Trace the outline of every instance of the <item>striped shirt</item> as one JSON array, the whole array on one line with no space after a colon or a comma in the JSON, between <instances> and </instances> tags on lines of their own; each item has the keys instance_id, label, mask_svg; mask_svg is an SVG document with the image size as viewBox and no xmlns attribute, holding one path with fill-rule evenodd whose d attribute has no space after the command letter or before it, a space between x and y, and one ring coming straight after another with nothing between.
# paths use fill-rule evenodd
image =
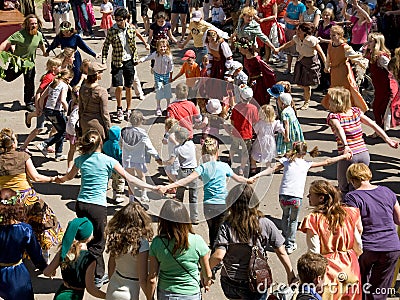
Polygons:
<instances>
[{"instance_id":1,"label":"striped shirt","mask_svg":"<svg viewBox=\"0 0 400 300\"><path fill-rule=\"evenodd\" d=\"M343 113L329 113L327 120L328 124L332 129L335 133L330 122L333 118L338 120L345 133L347 142L353 154L357 154L368 150L363 139L363 133L361 125L361 110L355 106L351 108L352 114L353 115L349 116ZM339 137L336 134L336 139L339 153L344 151L344 146Z\"/></svg>"}]
</instances>

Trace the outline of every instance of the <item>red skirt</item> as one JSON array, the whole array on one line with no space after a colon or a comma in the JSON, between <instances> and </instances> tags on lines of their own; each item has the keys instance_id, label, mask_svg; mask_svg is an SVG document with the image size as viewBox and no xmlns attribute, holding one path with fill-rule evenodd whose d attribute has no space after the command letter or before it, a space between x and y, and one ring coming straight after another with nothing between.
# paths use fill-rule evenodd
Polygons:
<instances>
[{"instance_id":1,"label":"red skirt","mask_svg":"<svg viewBox=\"0 0 400 300\"><path fill-rule=\"evenodd\" d=\"M103 15L101 21L100 28L106 30L107 30L113 26L113 20L111 14L112 13L103 13Z\"/></svg>"}]
</instances>

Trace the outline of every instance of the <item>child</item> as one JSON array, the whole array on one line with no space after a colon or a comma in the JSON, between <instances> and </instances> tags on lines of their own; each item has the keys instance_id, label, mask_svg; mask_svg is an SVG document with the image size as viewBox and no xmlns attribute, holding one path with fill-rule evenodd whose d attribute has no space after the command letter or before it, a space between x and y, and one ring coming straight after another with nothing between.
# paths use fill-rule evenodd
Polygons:
<instances>
[{"instance_id":1,"label":"child","mask_svg":"<svg viewBox=\"0 0 400 300\"><path fill-rule=\"evenodd\" d=\"M47 265L42 255L41 247L31 226L24 222L26 216L23 201L20 201L20 194L8 188L3 188L0 192L0 250L0 256L1 266L0 270L1 278L0 299L34 299L34 293L32 287L30 274L22 260L25 250L32 261L39 270L43 270Z\"/></svg>"},{"instance_id":2,"label":"child","mask_svg":"<svg viewBox=\"0 0 400 300\"><path fill-rule=\"evenodd\" d=\"M177 120L173 118L167 118L165 121L165 132L164 137L161 143L168 145L168 157L171 157L174 151L174 149L178 144L175 137L175 131L179 129L179 125ZM170 165L165 166L165 171L168 177L170 183L175 182L177 178L179 167L179 163L176 158L175 161ZM176 189L172 189L168 191L167 190L167 194L176 194Z\"/></svg>"},{"instance_id":3,"label":"child","mask_svg":"<svg viewBox=\"0 0 400 300\"><path fill-rule=\"evenodd\" d=\"M223 109L221 103L218 99L209 99L206 106L206 114L203 115L203 120L199 127L202 128L202 134L201 145L204 141L209 135L219 140L219 132L220 126L225 122L221 116Z\"/></svg>"},{"instance_id":4,"label":"child","mask_svg":"<svg viewBox=\"0 0 400 300\"><path fill-rule=\"evenodd\" d=\"M79 121L79 104L77 95L74 95L71 102L69 106L70 110L69 115L67 119L66 126L66 133L65 137L69 142L69 150L67 156L67 173L72 169L73 163L74 154L76 150L76 145L78 137L75 129L77 124Z\"/></svg>"},{"instance_id":5,"label":"child","mask_svg":"<svg viewBox=\"0 0 400 300\"><path fill-rule=\"evenodd\" d=\"M96 260L93 254L88 251L87 243L93 239L93 225L87 217L77 218L70 221L63 237L61 249L56 255L52 261L43 272L44 276L52 277L56 275L56 270L60 265L63 281L63 283L55 294L55 299L83 299L85 288L93 296L98 298L105 299L106 294L95 286L94 277L96 266Z\"/></svg>"},{"instance_id":6,"label":"child","mask_svg":"<svg viewBox=\"0 0 400 300\"><path fill-rule=\"evenodd\" d=\"M120 146L121 130L120 126L112 126L108 133L108 140L104 142L103 148L103 152L107 155L114 158L122 165L122 151ZM116 172L113 171L112 176L111 174L112 182L113 196L113 200L118 204L123 202L124 200L123 196L125 187L125 181L123 177Z\"/></svg>"},{"instance_id":7,"label":"child","mask_svg":"<svg viewBox=\"0 0 400 300\"><path fill-rule=\"evenodd\" d=\"M106 229L107 243L106 252L110 254L108 264L108 273L111 277L107 289L107 299L139 299L140 287L146 295L147 290L146 286L148 271L148 257L150 245L149 244L153 238L152 219L139 203L134 202L129 204L117 211L109 222Z\"/></svg>"},{"instance_id":8,"label":"child","mask_svg":"<svg viewBox=\"0 0 400 300\"><path fill-rule=\"evenodd\" d=\"M189 176L197 166L196 153L196 149L195 145L191 139L189 139L190 135L189 131L185 127L180 127L175 133L175 137L178 144L175 148L169 159L167 161L163 161L163 165L170 165L177 159L179 163L178 178L179 179L185 178ZM189 198L190 218L193 224L198 224L198 199L197 201L198 193L198 185L197 180L191 180L190 184L184 185L176 185L176 183L172 183L168 188L177 187L176 195L176 199L183 202L184 198L184 193L187 188L189 191Z\"/></svg>"},{"instance_id":9,"label":"child","mask_svg":"<svg viewBox=\"0 0 400 300\"><path fill-rule=\"evenodd\" d=\"M126 179L130 183L142 188L147 188L156 191L156 187L148 184L127 173L119 163L118 161L102 153L102 139L97 130L90 129L79 139L78 149L82 155L75 159L74 164L70 172L63 176L56 179L56 183L62 183L75 177L80 169L81 171L81 183L79 192L75 207L77 216L80 217L88 217L91 221L96 229L94 232L94 237L88 247L90 252L95 255L97 263L95 278L96 286L101 287L104 283L108 282L108 276L105 272L103 253L105 245L105 237L104 233L107 222L107 203L106 196L108 181L111 176L113 169Z\"/></svg>"},{"instance_id":10,"label":"child","mask_svg":"<svg viewBox=\"0 0 400 300\"><path fill-rule=\"evenodd\" d=\"M200 77L200 68L198 64L196 62L196 55L194 51L192 50L187 50L184 55L182 59L184 62L179 73L171 80L174 81L184 74L185 74L186 80L186 85L187 85L189 89L188 94L188 100L191 100L196 106L196 100L195 100L197 92L197 88L195 88L196 82L196 78Z\"/></svg>"},{"instance_id":11,"label":"child","mask_svg":"<svg viewBox=\"0 0 400 300\"><path fill-rule=\"evenodd\" d=\"M68 111L67 94L69 90L69 84L73 77L73 72L68 69L61 71L57 78L50 84L48 88L41 96L39 102L38 113L42 113L41 108L46 118L50 121L57 131L55 135L36 145L36 146L42 153L47 158L47 147L56 144L55 155L55 160L58 161L64 160L68 157L62 154L64 140L66 129L66 120L64 112ZM45 104L44 100L46 96L48 96Z\"/></svg>"},{"instance_id":12,"label":"child","mask_svg":"<svg viewBox=\"0 0 400 300\"><path fill-rule=\"evenodd\" d=\"M288 93L281 93L278 98L278 106L281 110L281 117L280 119L283 123L285 129L284 133L278 133L277 144L277 152L279 156L283 155L292 148L293 142L303 142L304 138L302 130L299 122L296 116L295 112L291 106L292 102L292 96Z\"/></svg>"},{"instance_id":13,"label":"child","mask_svg":"<svg viewBox=\"0 0 400 300\"><path fill-rule=\"evenodd\" d=\"M168 106L172 97L171 87L170 83L172 78L173 66L173 61L171 53L169 44L167 40L158 40L157 43L157 51L152 53L149 55L140 59L139 63L149 60L154 59L155 63L153 68L154 72L154 77L156 93L156 99L157 103L156 116L162 116L161 103L160 105L161 99L167 99L167 106Z\"/></svg>"},{"instance_id":14,"label":"child","mask_svg":"<svg viewBox=\"0 0 400 300\"><path fill-rule=\"evenodd\" d=\"M252 146L252 150L251 155L254 161L262 163L266 163L266 168L270 167L271 163L277 155L276 148L275 136L275 132L284 133L284 128L281 122L276 119L275 111L272 105L263 105L260 109L259 113L260 119L253 127L255 133L257 137Z\"/></svg>"},{"instance_id":15,"label":"child","mask_svg":"<svg viewBox=\"0 0 400 300\"><path fill-rule=\"evenodd\" d=\"M152 155L160 165L162 161L152 143L148 135L144 129L139 127L143 124L143 113L138 110L134 110L130 117L131 126L123 128L121 132L122 144L122 164L124 168L129 174L136 175L141 181L146 182L146 174L148 170L146 164L146 155ZM143 188L141 194L141 201L148 202L147 190ZM134 192L129 186L129 200L134 202Z\"/></svg>"},{"instance_id":16,"label":"child","mask_svg":"<svg viewBox=\"0 0 400 300\"><path fill-rule=\"evenodd\" d=\"M280 94L284 93L288 93L291 94L291 85L289 81L279 81L274 85L270 88L267 89L267 91L270 95L276 99L279 98ZM295 114L297 118L297 110L295 106L295 103L292 98L291 106L295 113ZM282 110L277 104L278 118L279 119L280 119Z\"/></svg>"},{"instance_id":17,"label":"child","mask_svg":"<svg viewBox=\"0 0 400 300\"><path fill-rule=\"evenodd\" d=\"M52 83L56 76L61 70L62 60L58 58L48 58L46 65L47 73L41 77L40 84L36 92L35 97L35 107L37 108L39 104L39 100L41 95L45 90L50 83ZM32 130L26 139L21 147L21 151L28 151L27 148L30 142L35 139L35 138L44 128L45 117L42 113L39 117L36 110L35 112L25 113L25 124L29 129L31 126L31 120L33 117L37 117L37 123L36 128Z\"/></svg>"},{"instance_id":18,"label":"child","mask_svg":"<svg viewBox=\"0 0 400 300\"><path fill-rule=\"evenodd\" d=\"M324 287L324 279L328 263L327 259L322 255L318 253L307 252L301 256L297 262L298 275L300 279L300 284L298 288L299 292L297 295L296 299L301 300L321 300L320 292L322 294Z\"/></svg>"},{"instance_id":19,"label":"child","mask_svg":"<svg viewBox=\"0 0 400 300\"><path fill-rule=\"evenodd\" d=\"M235 174L228 164L218 161L218 143L216 139L207 136L202 147L202 154L204 163L197 167L185 178L161 188L161 192L169 188L180 187L184 186L192 182L196 182L198 177L201 177L204 184L204 213L207 220L209 231L209 235L210 247L213 247L220 226L225 215L226 207L225 199L228 193L226 180L228 176L238 182L245 183L249 180L241 176Z\"/></svg>"},{"instance_id":20,"label":"child","mask_svg":"<svg viewBox=\"0 0 400 300\"><path fill-rule=\"evenodd\" d=\"M113 5L107 0L103 0L103 1L100 8L100 12L102 13L102 17L100 27L102 29L107 33L107 30L112 27L113 23L112 15L113 11Z\"/></svg>"},{"instance_id":21,"label":"child","mask_svg":"<svg viewBox=\"0 0 400 300\"><path fill-rule=\"evenodd\" d=\"M211 24L221 29L222 27L225 23L226 19L226 15L222 7L221 8L222 5L221 0L213 0L213 6L211 10Z\"/></svg>"},{"instance_id":22,"label":"child","mask_svg":"<svg viewBox=\"0 0 400 300\"><path fill-rule=\"evenodd\" d=\"M53 14L53 18L56 35L60 34L60 24L65 21L69 22L69 13L71 9L71 5L70 5L68 0L67 1L63 0L53 0L52 4Z\"/></svg>"},{"instance_id":23,"label":"child","mask_svg":"<svg viewBox=\"0 0 400 300\"><path fill-rule=\"evenodd\" d=\"M316 162L306 161L304 158L307 153L307 143L299 141L293 143L293 147L291 151L287 153L286 157L279 159L279 163L274 166L276 167L271 167L250 178L250 179L254 179L271 174L275 172L283 169L283 175L280 187L279 196L280 205L283 211L282 218L282 232L285 239L286 250L288 254L292 254L297 249L297 245L295 241L299 211L302 201L308 170L312 168L330 165L344 159L349 159L352 154L344 154L333 158L329 158L321 162ZM316 147L309 153L313 157L319 156L318 148Z\"/></svg>"},{"instance_id":24,"label":"child","mask_svg":"<svg viewBox=\"0 0 400 300\"><path fill-rule=\"evenodd\" d=\"M239 90L241 103L240 102L234 106L231 117L231 122L233 129L231 133L232 139L232 144L230 150L230 161L233 162L234 155L238 153L241 159L240 166L238 170L238 175L243 175L246 164L250 158L253 133L253 125L259 121L258 108L249 102L253 97L253 90L244 84ZM256 167L254 164L250 166L250 172L256 172Z\"/></svg>"},{"instance_id":25,"label":"child","mask_svg":"<svg viewBox=\"0 0 400 300\"><path fill-rule=\"evenodd\" d=\"M243 85L247 85L248 81L248 77L246 73L243 70L243 66L240 62L236 61L233 61L231 65L231 66L227 72L229 76L232 76L226 81L233 83L234 87L234 93L235 99L240 99L239 92L239 87Z\"/></svg>"}]
</instances>

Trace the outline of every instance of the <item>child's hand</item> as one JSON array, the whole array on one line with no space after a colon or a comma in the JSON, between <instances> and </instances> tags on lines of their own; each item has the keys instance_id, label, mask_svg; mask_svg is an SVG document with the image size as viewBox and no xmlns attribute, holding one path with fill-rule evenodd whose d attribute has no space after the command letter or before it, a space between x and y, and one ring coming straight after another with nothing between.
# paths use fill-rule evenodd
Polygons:
<instances>
[{"instance_id":1,"label":"child's hand","mask_svg":"<svg viewBox=\"0 0 400 300\"><path fill-rule=\"evenodd\" d=\"M165 186L157 186L156 188L157 192L163 195L165 194L168 188Z\"/></svg>"},{"instance_id":2,"label":"child's hand","mask_svg":"<svg viewBox=\"0 0 400 300\"><path fill-rule=\"evenodd\" d=\"M290 139L288 137L284 136L284 141L285 143L289 143L290 141Z\"/></svg>"},{"instance_id":3,"label":"child's hand","mask_svg":"<svg viewBox=\"0 0 400 300\"><path fill-rule=\"evenodd\" d=\"M350 160L352 157L352 153L350 152L347 153L342 156L344 156L346 160Z\"/></svg>"},{"instance_id":4,"label":"child's hand","mask_svg":"<svg viewBox=\"0 0 400 300\"><path fill-rule=\"evenodd\" d=\"M254 176L247 179L247 184L253 184L256 180L256 179Z\"/></svg>"}]
</instances>

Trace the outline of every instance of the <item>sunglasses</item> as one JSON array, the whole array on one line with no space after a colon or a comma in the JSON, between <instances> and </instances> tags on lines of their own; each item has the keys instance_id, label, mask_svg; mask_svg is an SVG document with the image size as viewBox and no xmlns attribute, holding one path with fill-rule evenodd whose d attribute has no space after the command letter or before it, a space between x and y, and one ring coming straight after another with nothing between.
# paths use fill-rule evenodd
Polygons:
<instances>
[{"instance_id":1,"label":"sunglasses","mask_svg":"<svg viewBox=\"0 0 400 300\"><path fill-rule=\"evenodd\" d=\"M115 19L116 22L123 22L125 20L123 19Z\"/></svg>"}]
</instances>

